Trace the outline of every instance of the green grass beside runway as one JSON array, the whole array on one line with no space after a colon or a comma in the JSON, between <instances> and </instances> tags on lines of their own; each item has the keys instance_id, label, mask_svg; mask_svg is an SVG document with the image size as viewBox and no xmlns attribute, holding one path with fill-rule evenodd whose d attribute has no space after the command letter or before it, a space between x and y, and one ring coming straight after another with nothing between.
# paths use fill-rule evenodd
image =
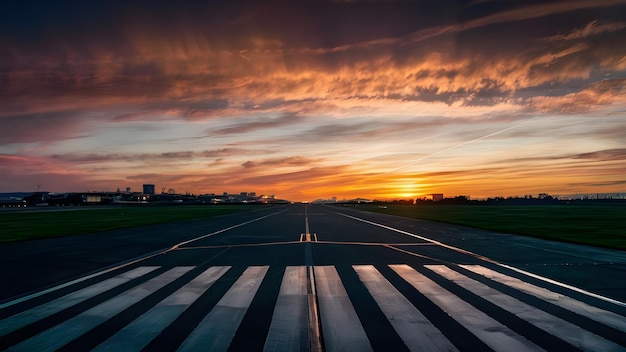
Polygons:
<instances>
[{"instance_id":1,"label":"green grass beside runway","mask_svg":"<svg viewBox=\"0 0 626 352\"><path fill-rule=\"evenodd\" d=\"M251 210L260 208L259 206L249 205L221 205L199 206L190 205L188 206L124 206L101 208L95 206L87 207L74 211L14 211L0 212L0 243L61 236L82 234L161 223L202 218Z\"/></svg>"},{"instance_id":2,"label":"green grass beside runway","mask_svg":"<svg viewBox=\"0 0 626 352\"><path fill-rule=\"evenodd\" d=\"M517 234L568 242L577 243L622 250L626 250L626 206L616 205L581 205L525 206L433 205L407 205L389 204L384 208L374 204L358 204L357 209L420 219L443 222L506 233Z\"/></svg>"}]
</instances>

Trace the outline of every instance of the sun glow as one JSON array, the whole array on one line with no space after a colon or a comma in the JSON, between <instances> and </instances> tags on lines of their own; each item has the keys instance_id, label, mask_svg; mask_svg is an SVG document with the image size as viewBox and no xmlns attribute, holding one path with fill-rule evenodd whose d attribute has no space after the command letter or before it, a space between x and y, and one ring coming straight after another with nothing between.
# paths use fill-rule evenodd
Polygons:
<instances>
[{"instance_id":1,"label":"sun glow","mask_svg":"<svg viewBox=\"0 0 626 352\"><path fill-rule=\"evenodd\" d=\"M415 184L407 184L399 187L397 191L397 195L395 196L402 198L413 198L417 195L418 191L417 190L418 186Z\"/></svg>"}]
</instances>

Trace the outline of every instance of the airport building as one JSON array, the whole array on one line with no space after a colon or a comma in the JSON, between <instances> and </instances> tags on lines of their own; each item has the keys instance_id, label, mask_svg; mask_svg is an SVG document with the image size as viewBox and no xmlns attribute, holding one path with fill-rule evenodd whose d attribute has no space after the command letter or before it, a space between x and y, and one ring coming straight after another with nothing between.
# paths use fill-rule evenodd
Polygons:
<instances>
[{"instance_id":1,"label":"airport building","mask_svg":"<svg viewBox=\"0 0 626 352\"><path fill-rule=\"evenodd\" d=\"M143 194L150 195L155 195L155 185L153 184L143 184Z\"/></svg>"},{"instance_id":2,"label":"airport building","mask_svg":"<svg viewBox=\"0 0 626 352\"><path fill-rule=\"evenodd\" d=\"M432 201L436 202L438 201L442 201L444 199L444 195L442 194L430 194L431 198L432 196Z\"/></svg>"}]
</instances>

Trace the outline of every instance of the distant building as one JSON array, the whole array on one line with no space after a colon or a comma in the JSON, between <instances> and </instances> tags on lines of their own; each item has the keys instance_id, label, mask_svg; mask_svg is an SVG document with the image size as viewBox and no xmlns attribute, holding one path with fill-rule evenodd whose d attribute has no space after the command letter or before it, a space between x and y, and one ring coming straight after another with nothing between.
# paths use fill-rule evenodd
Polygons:
<instances>
[{"instance_id":1,"label":"distant building","mask_svg":"<svg viewBox=\"0 0 626 352\"><path fill-rule=\"evenodd\" d=\"M143 187L143 194L152 195L156 194L155 193L155 185L153 184L144 184Z\"/></svg>"},{"instance_id":2,"label":"distant building","mask_svg":"<svg viewBox=\"0 0 626 352\"><path fill-rule=\"evenodd\" d=\"M431 194L432 199L434 202L438 201L442 201L444 199L444 195L442 194Z\"/></svg>"}]
</instances>

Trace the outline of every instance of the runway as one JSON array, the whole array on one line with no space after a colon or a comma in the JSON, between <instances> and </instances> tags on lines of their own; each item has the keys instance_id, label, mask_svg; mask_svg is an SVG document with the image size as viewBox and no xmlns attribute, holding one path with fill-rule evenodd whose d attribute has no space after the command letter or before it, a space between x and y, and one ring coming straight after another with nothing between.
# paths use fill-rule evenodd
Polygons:
<instances>
[{"instance_id":1,"label":"runway","mask_svg":"<svg viewBox=\"0 0 626 352\"><path fill-rule=\"evenodd\" d=\"M141 233L166 246L141 253L121 252L129 257L98 269L68 278L0 303L0 350L19 351L87 350L108 351L169 350L362 351L626 351L626 279L626 253L493 233L436 223L361 212L351 209L313 205L293 205L223 217L210 223L193 223L186 236L184 227L158 241L159 233ZM67 258L76 262L83 260L84 252ZM12 259L11 266L19 271L18 259Z\"/></svg>"}]
</instances>

